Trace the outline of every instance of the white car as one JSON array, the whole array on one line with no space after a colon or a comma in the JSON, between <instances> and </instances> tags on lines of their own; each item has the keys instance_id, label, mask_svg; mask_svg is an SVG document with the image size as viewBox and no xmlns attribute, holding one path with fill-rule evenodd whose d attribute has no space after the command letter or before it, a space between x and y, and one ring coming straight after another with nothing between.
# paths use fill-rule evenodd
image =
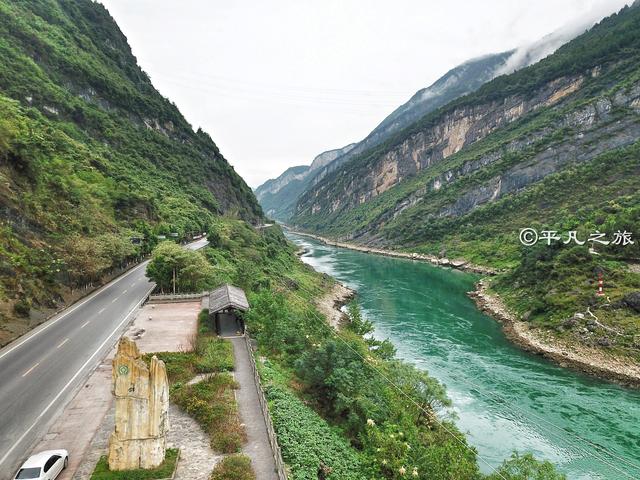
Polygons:
<instances>
[{"instance_id":1,"label":"white car","mask_svg":"<svg viewBox=\"0 0 640 480\"><path fill-rule=\"evenodd\" d=\"M30 457L22 466L18 471L14 479L19 480L55 480L59 475L68 465L68 454L67 450L59 449L61 450L50 450L41 452Z\"/></svg>"}]
</instances>

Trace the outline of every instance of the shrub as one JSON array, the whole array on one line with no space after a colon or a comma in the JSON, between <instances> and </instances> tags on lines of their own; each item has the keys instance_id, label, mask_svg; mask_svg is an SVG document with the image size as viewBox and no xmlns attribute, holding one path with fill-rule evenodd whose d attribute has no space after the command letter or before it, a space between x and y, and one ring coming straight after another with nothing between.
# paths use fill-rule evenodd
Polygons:
<instances>
[{"instance_id":1,"label":"shrub","mask_svg":"<svg viewBox=\"0 0 640 480\"><path fill-rule=\"evenodd\" d=\"M195 372L200 373L209 373L227 371L232 371L234 367L233 350L231 343L220 338L212 337L203 337L198 339L196 346Z\"/></svg>"},{"instance_id":2,"label":"shrub","mask_svg":"<svg viewBox=\"0 0 640 480\"><path fill-rule=\"evenodd\" d=\"M250 458L242 454L235 455L231 455L224 458L217 464L212 473L210 479L213 480L255 480L256 477L252 467Z\"/></svg>"},{"instance_id":3,"label":"shrub","mask_svg":"<svg viewBox=\"0 0 640 480\"><path fill-rule=\"evenodd\" d=\"M520 455L514 452L509 460L508 458L493 474L488 476L486 480L566 480L566 476L557 472L552 464L547 461L538 461L530 454Z\"/></svg>"},{"instance_id":4,"label":"shrub","mask_svg":"<svg viewBox=\"0 0 640 480\"><path fill-rule=\"evenodd\" d=\"M233 391L238 386L229 374L220 373L193 385L174 385L172 393L174 402L181 407L198 422L210 437L212 448L223 453L234 453L239 451L242 445L246 440L246 435L239 421L235 399Z\"/></svg>"},{"instance_id":5,"label":"shrub","mask_svg":"<svg viewBox=\"0 0 640 480\"><path fill-rule=\"evenodd\" d=\"M25 299L20 299L15 303L13 308L16 315L24 318L29 316L31 308L31 305L29 301Z\"/></svg>"}]
</instances>

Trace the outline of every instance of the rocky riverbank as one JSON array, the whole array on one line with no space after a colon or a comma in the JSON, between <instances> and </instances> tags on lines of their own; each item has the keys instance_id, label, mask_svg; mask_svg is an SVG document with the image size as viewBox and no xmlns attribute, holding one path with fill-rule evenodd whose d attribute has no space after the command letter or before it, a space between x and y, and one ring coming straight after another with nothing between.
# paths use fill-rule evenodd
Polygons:
<instances>
[{"instance_id":1,"label":"rocky riverbank","mask_svg":"<svg viewBox=\"0 0 640 480\"><path fill-rule=\"evenodd\" d=\"M317 300L316 305L319 311L324 314L330 325L337 329L347 320L347 315L342 311L342 307L351 301L356 296L356 291L349 288L337 281L332 288L324 296Z\"/></svg>"},{"instance_id":2,"label":"rocky riverbank","mask_svg":"<svg viewBox=\"0 0 640 480\"><path fill-rule=\"evenodd\" d=\"M542 356L565 368L570 368L601 379L614 382L627 387L640 388L640 366L631 359L612 355L603 350L564 341L556 337L550 332L540 328L531 328L530 324L520 320L510 312L498 296L489 294L486 281L481 280L476 285L476 290L468 293L480 309L494 318L501 324L508 339L526 351ZM435 265L455 268L465 271L487 275L494 275L498 272L490 268L471 264L461 260L450 260L433 256L375 248L328 239L318 235L290 230L293 233L315 239L329 245L369 253L399 258L404 258L428 262ZM333 326L338 326L346 315L339 309L353 297L356 293L339 284L319 302L318 307L327 317ZM340 287L352 292L350 298Z\"/></svg>"},{"instance_id":3,"label":"rocky riverbank","mask_svg":"<svg viewBox=\"0 0 640 480\"><path fill-rule=\"evenodd\" d=\"M611 355L599 349L562 341L543 329L533 328L526 322L520 320L508 310L504 303L498 296L488 293L488 288L486 282L481 280L476 285L476 290L468 293L480 309L500 322L507 338L525 350L540 355L553 361L563 367L571 368L593 376L629 387L640 388L640 366L632 360Z\"/></svg>"},{"instance_id":4,"label":"rocky riverbank","mask_svg":"<svg viewBox=\"0 0 640 480\"><path fill-rule=\"evenodd\" d=\"M455 259L441 258L431 255L398 251L394 250L371 247L345 242L341 242L310 233L301 232L289 229L290 232L299 235L312 238L328 245L374 254L398 258L402 258L427 262L434 265L453 268L468 272L486 275L494 275L499 272L491 268L470 263L463 259Z\"/></svg>"}]
</instances>

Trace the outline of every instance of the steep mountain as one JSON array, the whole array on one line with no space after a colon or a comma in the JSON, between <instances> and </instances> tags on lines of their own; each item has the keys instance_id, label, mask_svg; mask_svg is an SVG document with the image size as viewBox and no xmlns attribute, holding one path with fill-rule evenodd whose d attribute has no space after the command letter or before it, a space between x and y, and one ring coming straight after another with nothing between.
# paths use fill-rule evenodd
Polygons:
<instances>
[{"instance_id":1,"label":"steep mountain","mask_svg":"<svg viewBox=\"0 0 640 480\"><path fill-rule=\"evenodd\" d=\"M174 105L156 91L147 75L139 68L125 37L102 4L88 0L66 1L1 1L0 6L0 266L2 273L0 284L0 339L14 335L26 326L30 313L36 322L33 310L53 308L70 296L72 289L98 282L105 275L151 249L158 234L174 233L179 239L203 230L218 215L227 214L258 223L263 213L249 188L222 156L214 142L203 130L194 131Z\"/></svg>"},{"instance_id":2,"label":"steep mountain","mask_svg":"<svg viewBox=\"0 0 640 480\"><path fill-rule=\"evenodd\" d=\"M310 187L322 180L329 173L354 156L382 142L395 132L409 125L427 113L462 95L474 91L487 81L495 77L497 73L506 66L506 62L515 51L511 51L486 56L468 61L449 71L430 86L415 93L409 101L399 107L387 117L362 141L343 148L324 152L316 157L305 172L301 167L291 167L276 179L270 179L255 190L256 196L267 215L285 222L289 219L300 195Z\"/></svg>"},{"instance_id":3,"label":"steep mountain","mask_svg":"<svg viewBox=\"0 0 640 480\"><path fill-rule=\"evenodd\" d=\"M584 31L594 21L588 17L571 26L552 33L530 44L514 50L495 54L491 54L470 60L452 69L431 85L415 93L407 102L396 109L379 124L365 139L342 149L329 151L318 156L310 168L313 174L304 173L301 167L292 167L275 180L269 180L256 189L256 196L263 207L272 217L286 222L292 215L294 206L302 193L319 182L327 175L352 158L388 140L391 136L414 123L422 117L453 100L476 90L485 83L499 75L509 73L538 61L554 51L560 46Z\"/></svg>"},{"instance_id":4,"label":"steep mountain","mask_svg":"<svg viewBox=\"0 0 640 480\"><path fill-rule=\"evenodd\" d=\"M611 241L617 231L640 232L640 115L640 9L637 4L609 17L536 64L492 80L477 90L428 114L374 148L362 152L317 183L300 197L292 222L305 229L361 243L464 259L506 270L494 284L517 311L532 320L553 325L580 342L620 349L626 354L640 356L636 335L640 330L634 293L640 286L636 265L640 256L640 241L625 246L593 244L599 255L590 254L586 245L558 244L523 247L518 240L518 231L526 227L562 232L565 240L572 229L583 242L595 231L607 232ZM565 329L563 321L574 313L588 309L609 326L588 329L578 321ZM594 295L595 271L607 274L610 303Z\"/></svg>"},{"instance_id":5,"label":"steep mountain","mask_svg":"<svg viewBox=\"0 0 640 480\"><path fill-rule=\"evenodd\" d=\"M482 85L493 78L506 67L506 62L514 55L515 50L496 54L491 54L470 60L450 70L431 85L416 92L407 102L396 109L379 124L370 134L339 160L344 163L351 158L383 142L392 135L413 123L426 114L465 94L475 91Z\"/></svg>"},{"instance_id":6,"label":"steep mountain","mask_svg":"<svg viewBox=\"0 0 640 480\"><path fill-rule=\"evenodd\" d=\"M285 221L289 218L300 195L314 180L319 171L349 151L355 144L350 144L345 147L324 152L315 157L310 166L292 166L275 179L270 179L255 190L255 194L266 214L275 219Z\"/></svg>"}]
</instances>

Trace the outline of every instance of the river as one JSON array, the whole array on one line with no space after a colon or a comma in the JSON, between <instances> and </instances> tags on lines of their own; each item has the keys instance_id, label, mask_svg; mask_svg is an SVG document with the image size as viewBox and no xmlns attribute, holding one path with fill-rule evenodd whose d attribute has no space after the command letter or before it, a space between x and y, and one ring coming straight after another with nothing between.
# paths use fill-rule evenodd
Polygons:
<instances>
[{"instance_id":1,"label":"river","mask_svg":"<svg viewBox=\"0 0 640 480\"><path fill-rule=\"evenodd\" d=\"M331 275L358 292L358 299L364 315L375 324L375 337L390 339L396 346L399 357L425 370L446 385L458 417L457 424L479 452L481 470L488 472L510 455L512 451L531 452L538 458L552 461L570 480L605 479L640 479L640 393L596 380L556 366L539 357L529 354L510 344L495 321L479 311L467 296L477 277L458 271L440 268L421 262L375 255L329 246L308 238L288 233L289 239L309 250L302 259L319 271Z\"/></svg>"}]
</instances>

